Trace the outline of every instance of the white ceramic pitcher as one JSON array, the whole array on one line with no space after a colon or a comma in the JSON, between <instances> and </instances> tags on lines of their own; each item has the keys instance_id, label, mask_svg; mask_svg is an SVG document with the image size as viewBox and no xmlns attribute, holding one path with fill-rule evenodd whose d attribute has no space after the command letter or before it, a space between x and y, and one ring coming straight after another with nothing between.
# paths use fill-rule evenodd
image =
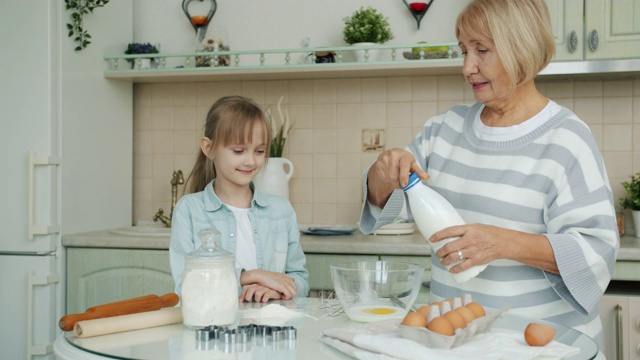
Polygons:
<instances>
[{"instance_id":1,"label":"white ceramic pitcher","mask_svg":"<svg viewBox=\"0 0 640 360\"><path fill-rule=\"evenodd\" d=\"M280 157L273 158L269 158L263 168L255 177L253 181L257 189L262 192L280 196L288 200L289 198L289 188L288 183L294 172L294 165L290 160Z\"/></svg>"}]
</instances>

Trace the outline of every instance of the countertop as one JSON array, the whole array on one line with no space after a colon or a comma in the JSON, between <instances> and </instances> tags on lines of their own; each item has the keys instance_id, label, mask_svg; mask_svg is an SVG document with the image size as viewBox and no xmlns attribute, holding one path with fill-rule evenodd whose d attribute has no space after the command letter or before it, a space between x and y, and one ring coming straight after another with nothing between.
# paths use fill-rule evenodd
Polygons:
<instances>
[{"instance_id":1,"label":"countertop","mask_svg":"<svg viewBox=\"0 0 640 360\"><path fill-rule=\"evenodd\" d=\"M328 236L301 235L301 244L304 252L310 254L314 253L327 254L364 254L387 255L415 255L430 256L430 249L425 239L417 232L410 235L366 235L357 231L350 235ZM168 250L169 244L169 235L142 236L120 235L107 230L67 235L62 236L62 245L66 247L103 248L144 249ZM626 236L621 238L620 249L617 260L635 262L640 261L640 238Z\"/></svg>"},{"instance_id":2,"label":"countertop","mask_svg":"<svg viewBox=\"0 0 640 360\"><path fill-rule=\"evenodd\" d=\"M268 325L291 326L296 329L296 339L274 340L268 337L262 339L258 336L244 343L238 338L235 343L227 344L222 340L196 341L196 331L186 328L182 323L85 338L76 338L72 332L60 334L52 347L57 359L82 360L114 359L150 359L157 360L181 359L188 360L211 359L350 359L352 358L319 340L323 331L334 328L344 328L353 330L365 325L349 319L345 313L335 314L337 302L322 300L318 298L296 298L288 301L270 301L268 304L279 304L307 316L288 319L272 318L251 318L245 312L231 328L252 323ZM556 341L580 349L579 353L568 359L579 360L592 358L598 350L594 341L578 331L556 324L543 322L556 330ZM502 318L498 318L491 326L490 333L521 333L531 319L507 314ZM239 308L246 310L258 309L267 304L259 303L242 303ZM496 352L495 345L487 344L487 351Z\"/></svg>"}]
</instances>

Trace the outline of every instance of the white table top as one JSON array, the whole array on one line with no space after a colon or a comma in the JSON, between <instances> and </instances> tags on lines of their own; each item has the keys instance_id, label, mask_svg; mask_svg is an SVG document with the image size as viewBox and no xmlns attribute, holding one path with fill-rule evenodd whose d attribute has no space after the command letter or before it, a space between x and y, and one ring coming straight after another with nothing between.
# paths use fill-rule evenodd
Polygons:
<instances>
[{"instance_id":1,"label":"white table top","mask_svg":"<svg viewBox=\"0 0 640 360\"><path fill-rule=\"evenodd\" d=\"M316 298L301 298L287 301L273 301L268 304L277 303L305 314L305 317L292 319L280 324L271 323L266 325L294 326L298 332L296 341L284 340L275 342L267 340L258 343L236 344L231 348L220 340L212 340L203 343L196 340L196 331L187 328L181 324L177 324L81 339L74 336L72 332L61 334L54 344L54 352L57 359L89 360L106 359L127 359L146 360L181 359L185 360L210 359L350 359L346 355L319 341L320 335L324 329L359 324L352 321L343 313L336 316L332 313L336 307L328 308L327 304ZM557 330L556 340L582 349L590 353L597 348L593 341L581 333L563 326L554 326ZM529 320L508 315L503 319L497 321L492 331L523 331ZM242 303L240 309L260 308L265 305L260 303ZM581 354L570 359L590 359L593 354ZM256 320L240 319L238 324L245 325Z\"/></svg>"},{"instance_id":2,"label":"white table top","mask_svg":"<svg viewBox=\"0 0 640 360\"><path fill-rule=\"evenodd\" d=\"M318 340L323 329L339 326L345 326L352 323L346 315L328 316L333 310L327 308L323 302L316 298L298 298L288 301L271 301L267 304L277 303L305 314L304 318L294 318L282 324L271 323L266 325L295 326L298 338L294 341L284 340L275 343L271 340L256 344L235 344L233 349L226 348L221 340L212 340L206 343L196 341L196 331L188 328L181 324L177 324L81 339L74 336L72 332L61 334L53 348L57 359L71 359L75 360L94 359L121 359L152 360L175 359L187 360L204 359L332 359L351 359L349 357ZM242 303L239 310L259 308L265 305L261 303ZM240 319L238 324L258 323L251 319Z\"/></svg>"}]
</instances>

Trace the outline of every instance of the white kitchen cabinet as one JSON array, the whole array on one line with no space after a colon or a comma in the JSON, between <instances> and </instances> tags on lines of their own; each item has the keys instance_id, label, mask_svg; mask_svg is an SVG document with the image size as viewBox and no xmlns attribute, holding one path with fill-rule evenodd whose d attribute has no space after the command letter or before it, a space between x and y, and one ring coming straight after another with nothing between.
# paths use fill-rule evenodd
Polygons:
<instances>
[{"instance_id":1,"label":"white kitchen cabinet","mask_svg":"<svg viewBox=\"0 0 640 360\"><path fill-rule=\"evenodd\" d=\"M640 359L640 284L636 282L612 282L599 303L599 309L602 320L605 338L605 347L604 351L606 358L610 360L625 359Z\"/></svg>"},{"instance_id":2,"label":"white kitchen cabinet","mask_svg":"<svg viewBox=\"0 0 640 360\"><path fill-rule=\"evenodd\" d=\"M617 59L626 59L640 57L640 0L546 0L550 11L551 21L557 48L553 61L571 61Z\"/></svg>"},{"instance_id":3,"label":"white kitchen cabinet","mask_svg":"<svg viewBox=\"0 0 640 360\"><path fill-rule=\"evenodd\" d=\"M82 313L92 306L118 301L151 294L155 294L160 296L174 291L174 285L170 270L168 250L111 249L89 248L67 248L67 313Z\"/></svg>"}]
</instances>

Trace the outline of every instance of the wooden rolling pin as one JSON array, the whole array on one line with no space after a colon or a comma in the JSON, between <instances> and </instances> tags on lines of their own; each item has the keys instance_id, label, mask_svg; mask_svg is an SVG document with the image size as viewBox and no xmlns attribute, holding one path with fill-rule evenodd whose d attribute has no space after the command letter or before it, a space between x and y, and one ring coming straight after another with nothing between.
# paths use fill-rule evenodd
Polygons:
<instances>
[{"instance_id":1,"label":"wooden rolling pin","mask_svg":"<svg viewBox=\"0 0 640 360\"><path fill-rule=\"evenodd\" d=\"M79 321L104 318L108 317L145 312L156 310L160 310L161 308L174 306L178 303L179 299L178 295L174 293L170 293L160 296L153 294L106 304L94 306L88 309L85 313L77 314L69 314L62 317L59 322L59 326L62 330L67 331L73 330L75 324Z\"/></svg>"}]
</instances>

